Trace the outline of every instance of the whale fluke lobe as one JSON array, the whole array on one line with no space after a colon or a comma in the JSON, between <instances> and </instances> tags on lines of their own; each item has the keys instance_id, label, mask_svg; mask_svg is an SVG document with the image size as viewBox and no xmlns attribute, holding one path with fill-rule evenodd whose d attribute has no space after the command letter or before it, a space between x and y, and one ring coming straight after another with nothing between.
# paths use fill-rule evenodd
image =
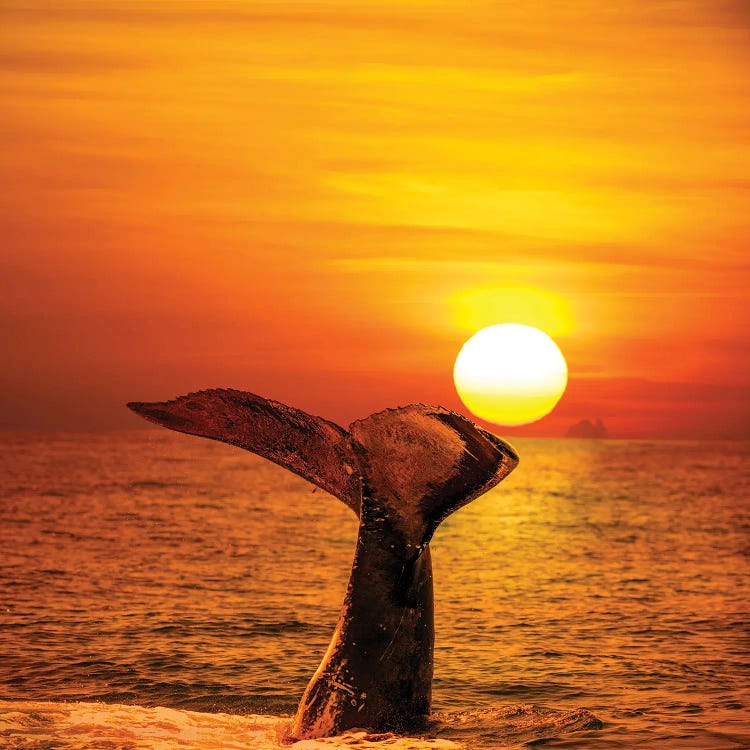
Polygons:
<instances>
[{"instance_id":1,"label":"whale fluke lobe","mask_svg":"<svg viewBox=\"0 0 750 750\"><path fill-rule=\"evenodd\" d=\"M346 431L338 425L284 404L261 397L255 394L233 389L209 389L188 394L166 402L133 402L126 404L130 409L152 422L176 431L224 442L260 455L299 475L343 501L357 513L359 508L359 483L351 470Z\"/></svg>"},{"instance_id":2,"label":"whale fluke lobe","mask_svg":"<svg viewBox=\"0 0 750 750\"><path fill-rule=\"evenodd\" d=\"M270 459L338 497L359 515L358 539L346 597L330 645L301 700L290 734L299 739L334 735L358 726L387 732L414 729L425 723L430 713L434 634L432 570L429 543L439 524L450 514L487 491L508 475L519 461L514 448L464 417L439 406L412 405L380 412L350 424L349 432L331 422L250 393L229 389L212 389L157 403L132 402L127 406L150 421L178 431L229 443Z\"/></svg>"},{"instance_id":3,"label":"whale fluke lobe","mask_svg":"<svg viewBox=\"0 0 750 750\"><path fill-rule=\"evenodd\" d=\"M448 515L495 486L514 468L518 461L515 451L505 442L478 427L467 419L442 407L415 404L374 414L350 425L352 444L358 460L363 481L363 494L371 496L386 507L390 516L411 544L420 545L427 543L437 527Z\"/></svg>"}]
</instances>

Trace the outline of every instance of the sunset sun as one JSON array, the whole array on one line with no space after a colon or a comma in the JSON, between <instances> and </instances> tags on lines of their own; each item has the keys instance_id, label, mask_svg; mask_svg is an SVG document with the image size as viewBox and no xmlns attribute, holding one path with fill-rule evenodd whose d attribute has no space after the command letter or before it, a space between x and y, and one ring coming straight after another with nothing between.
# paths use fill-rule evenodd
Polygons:
<instances>
[{"instance_id":1,"label":"sunset sun","mask_svg":"<svg viewBox=\"0 0 750 750\"><path fill-rule=\"evenodd\" d=\"M499 425L516 426L536 421L551 412L561 397L567 385L567 364L559 348L547 334L537 328L516 324L501 324L484 328L472 336L463 346L456 359L453 373L456 389L463 403L476 416Z\"/></svg>"}]
</instances>

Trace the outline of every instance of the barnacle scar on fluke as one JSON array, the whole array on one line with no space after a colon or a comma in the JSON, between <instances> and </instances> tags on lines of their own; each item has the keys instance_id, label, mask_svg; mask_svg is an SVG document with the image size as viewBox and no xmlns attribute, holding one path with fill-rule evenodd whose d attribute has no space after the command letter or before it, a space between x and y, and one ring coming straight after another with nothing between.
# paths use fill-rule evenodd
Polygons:
<instances>
[{"instance_id":1,"label":"barnacle scar on fluke","mask_svg":"<svg viewBox=\"0 0 750 750\"><path fill-rule=\"evenodd\" d=\"M413 405L379 412L351 424L348 432L334 423L250 393L231 389L212 389L189 394L168 402L127 404L129 408L151 421L174 430L225 442L261 455L299 475L342 500L359 516L359 531L351 575L340 617L326 654L303 695L291 731L297 739L330 736L355 727L387 731L418 729L426 723L430 710L434 636L432 575L429 542L436 528L447 516L495 486L515 468L519 458L511 446L462 416L440 406Z\"/></svg>"}]
</instances>

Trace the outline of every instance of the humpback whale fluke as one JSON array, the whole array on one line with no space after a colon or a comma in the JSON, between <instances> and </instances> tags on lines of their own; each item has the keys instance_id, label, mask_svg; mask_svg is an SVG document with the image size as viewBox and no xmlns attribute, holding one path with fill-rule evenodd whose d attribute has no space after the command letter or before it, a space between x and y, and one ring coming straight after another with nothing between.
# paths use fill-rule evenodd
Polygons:
<instances>
[{"instance_id":1,"label":"humpback whale fluke","mask_svg":"<svg viewBox=\"0 0 750 750\"><path fill-rule=\"evenodd\" d=\"M358 513L359 509L359 484L352 470L347 471L349 450L346 431L338 425L281 403L246 392L233 389L210 389L184 395L170 401L149 403L133 402L126 404L129 408L150 421L173 430L231 444L262 456L299 475L338 498Z\"/></svg>"},{"instance_id":2,"label":"humpback whale fluke","mask_svg":"<svg viewBox=\"0 0 750 750\"><path fill-rule=\"evenodd\" d=\"M327 652L301 699L291 732L295 738L330 736L357 726L390 732L418 727L426 722L430 709L434 638L432 577L429 542L438 525L453 512L495 486L516 467L519 458L510 445L460 415L439 406L413 405L379 412L350 425L349 431L318 417L250 393L229 389L205 390L162 403L131 402L128 407L153 422L178 431L230 443L270 459L333 494L358 513L360 521L354 562L342 610Z\"/></svg>"}]
</instances>

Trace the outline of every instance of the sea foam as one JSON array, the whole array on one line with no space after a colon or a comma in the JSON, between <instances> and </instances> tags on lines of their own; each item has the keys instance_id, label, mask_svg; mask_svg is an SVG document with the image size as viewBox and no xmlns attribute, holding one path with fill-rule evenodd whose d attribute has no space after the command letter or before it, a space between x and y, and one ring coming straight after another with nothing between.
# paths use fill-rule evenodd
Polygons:
<instances>
[{"instance_id":1,"label":"sea foam","mask_svg":"<svg viewBox=\"0 0 750 750\"><path fill-rule=\"evenodd\" d=\"M0 735L10 747L28 750L83 750L93 748L101 750L245 750L250 747L259 750L329 750L336 747L377 748L386 747L390 750L457 750L468 746L459 738L476 735L478 728L488 741L481 746L497 748L514 747L521 743L546 739L573 731L599 728L601 724L587 712L580 710L564 712L526 706L520 706L437 715L430 729L422 736L399 736L389 733L372 733L362 730L353 730L335 737L295 741L288 738L291 716L213 714L159 707L152 708L130 705L78 702L0 701ZM449 739L441 734L453 735L453 739ZM470 747L479 747L474 740Z\"/></svg>"}]
</instances>

